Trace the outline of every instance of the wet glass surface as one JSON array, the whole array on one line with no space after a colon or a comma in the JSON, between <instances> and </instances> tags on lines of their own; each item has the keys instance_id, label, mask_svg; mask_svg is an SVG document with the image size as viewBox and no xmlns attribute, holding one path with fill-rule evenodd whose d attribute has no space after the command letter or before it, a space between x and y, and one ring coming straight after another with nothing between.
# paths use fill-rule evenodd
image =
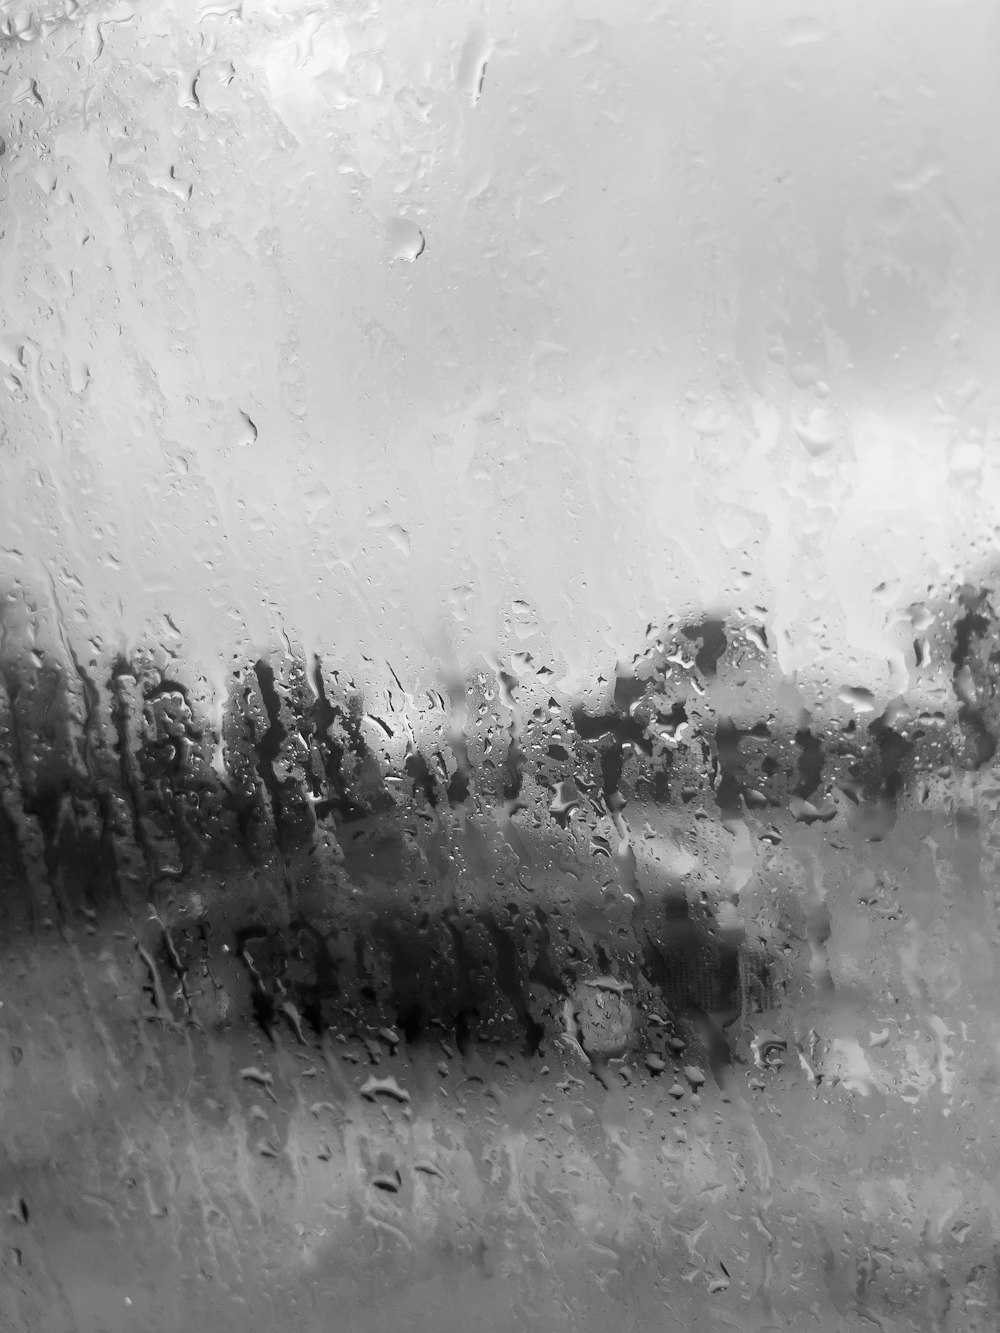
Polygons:
<instances>
[{"instance_id":1,"label":"wet glass surface","mask_svg":"<svg viewBox=\"0 0 1000 1333\"><path fill-rule=\"evenodd\" d=\"M998 406L994 377L1000 185L993 163L1000 14L993 3L538 5L75 4L0 5L0 1324L19 1333L325 1330L994 1330L1000 1319L1000 1206L996 1178L1000 653Z\"/></svg>"}]
</instances>

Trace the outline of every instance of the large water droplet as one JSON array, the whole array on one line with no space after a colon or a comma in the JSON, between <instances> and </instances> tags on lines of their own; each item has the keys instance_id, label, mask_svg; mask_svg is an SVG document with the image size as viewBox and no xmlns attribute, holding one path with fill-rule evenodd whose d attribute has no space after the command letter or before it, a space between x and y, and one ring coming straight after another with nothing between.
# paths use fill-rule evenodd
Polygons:
<instances>
[{"instance_id":1,"label":"large water droplet","mask_svg":"<svg viewBox=\"0 0 1000 1333\"><path fill-rule=\"evenodd\" d=\"M828 452L833 445L836 437L836 428L830 415L824 408L814 408L806 420L793 419L792 428L799 439L811 455L820 456Z\"/></svg>"},{"instance_id":2,"label":"large water droplet","mask_svg":"<svg viewBox=\"0 0 1000 1333\"><path fill-rule=\"evenodd\" d=\"M875 700L872 691L860 686L844 686L839 691L837 696L840 701L849 704L858 715L874 712Z\"/></svg>"},{"instance_id":3,"label":"large water droplet","mask_svg":"<svg viewBox=\"0 0 1000 1333\"><path fill-rule=\"evenodd\" d=\"M425 238L420 228L410 220L403 218L395 218L389 223L388 234L388 241L392 258L412 262L422 254L426 245Z\"/></svg>"},{"instance_id":4,"label":"large water droplet","mask_svg":"<svg viewBox=\"0 0 1000 1333\"><path fill-rule=\"evenodd\" d=\"M493 48L492 40L480 29L475 29L469 36L464 45L458 71L457 82L459 91L469 98L474 106L481 96L487 63Z\"/></svg>"}]
</instances>

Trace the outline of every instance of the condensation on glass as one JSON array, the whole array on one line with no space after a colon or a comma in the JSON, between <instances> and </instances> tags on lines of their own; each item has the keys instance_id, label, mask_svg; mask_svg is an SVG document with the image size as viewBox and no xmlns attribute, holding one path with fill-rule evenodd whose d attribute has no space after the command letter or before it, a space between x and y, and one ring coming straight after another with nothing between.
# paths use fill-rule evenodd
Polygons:
<instances>
[{"instance_id":1,"label":"condensation on glass","mask_svg":"<svg viewBox=\"0 0 1000 1333\"><path fill-rule=\"evenodd\" d=\"M994 3L414 3L4 3L0 29L0 1325L17 1333L158 1330L919 1330L972 1333L1000 1320L1000 1212L996 1160L1000 673L998 328L1000 15Z\"/></svg>"}]
</instances>

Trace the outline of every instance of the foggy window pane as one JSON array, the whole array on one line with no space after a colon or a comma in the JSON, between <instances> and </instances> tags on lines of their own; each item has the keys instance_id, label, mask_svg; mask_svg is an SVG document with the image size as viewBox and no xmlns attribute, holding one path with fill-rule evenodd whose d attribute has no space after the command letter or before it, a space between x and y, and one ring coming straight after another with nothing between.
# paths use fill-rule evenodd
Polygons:
<instances>
[{"instance_id":1,"label":"foggy window pane","mask_svg":"<svg viewBox=\"0 0 1000 1333\"><path fill-rule=\"evenodd\" d=\"M987 0L739 4L695 0L400 4L289 0L0 0L0 1326L15 1333L356 1333L861 1330L985 1333L1000 1326L1000 1209L996 1164L1000 671L1000 170L1000 10Z\"/></svg>"}]
</instances>

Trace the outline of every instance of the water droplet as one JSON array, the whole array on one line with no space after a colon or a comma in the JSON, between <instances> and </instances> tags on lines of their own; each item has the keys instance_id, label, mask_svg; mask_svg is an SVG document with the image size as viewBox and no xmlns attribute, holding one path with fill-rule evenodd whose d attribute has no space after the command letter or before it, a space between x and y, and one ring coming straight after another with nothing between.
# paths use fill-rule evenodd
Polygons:
<instances>
[{"instance_id":1,"label":"water droplet","mask_svg":"<svg viewBox=\"0 0 1000 1333\"><path fill-rule=\"evenodd\" d=\"M245 411L240 410L239 415L241 423L237 433L236 445L244 447L254 444L258 437L258 430L256 424Z\"/></svg>"},{"instance_id":2,"label":"water droplet","mask_svg":"<svg viewBox=\"0 0 1000 1333\"><path fill-rule=\"evenodd\" d=\"M873 712L875 708L875 700L873 692L863 687L844 686L838 691L837 700L851 705L855 712L860 715Z\"/></svg>"},{"instance_id":3,"label":"water droplet","mask_svg":"<svg viewBox=\"0 0 1000 1333\"><path fill-rule=\"evenodd\" d=\"M398 524L392 524L386 530L386 535L396 548L406 555L410 555L410 539L409 534L403 527Z\"/></svg>"},{"instance_id":4,"label":"water droplet","mask_svg":"<svg viewBox=\"0 0 1000 1333\"><path fill-rule=\"evenodd\" d=\"M782 1038L772 1031L765 1030L755 1035L751 1043L751 1047L755 1064L759 1068L781 1068L784 1064L787 1051L787 1044Z\"/></svg>"},{"instance_id":5,"label":"water droplet","mask_svg":"<svg viewBox=\"0 0 1000 1333\"><path fill-rule=\"evenodd\" d=\"M692 426L696 433L703 438L715 438L722 435L732 424L732 417L726 410L709 407L699 413L693 421Z\"/></svg>"},{"instance_id":6,"label":"water droplet","mask_svg":"<svg viewBox=\"0 0 1000 1333\"><path fill-rule=\"evenodd\" d=\"M983 461L983 449L978 445L969 441L964 441L955 446L951 453L950 461L951 471L956 474L973 475L978 473L981 469Z\"/></svg>"},{"instance_id":7,"label":"water droplet","mask_svg":"<svg viewBox=\"0 0 1000 1333\"><path fill-rule=\"evenodd\" d=\"M570 814L580 803L580 796L573 781L561 781L556 783L553 797L549 807L549 812L562 827L567 827Z\"/></svg>"},{"instance_id":8,"label":"water droplet","mask_svg":"<svg viewBox=\"0 0 1000 1333\"><path fill-rule=\"evenodd\" d=\"M264 1086L270 1086L273 1082L273 1075L256 1067L248 1067L240 1070L240 1077L246 1079L256 1082Z\"/></svg>"},{"instance_id":9,"label":"water droplet","mask_svg":"<svg viewBox=\"0 0 1000 1333\"><path fill-rule=\"evenodd\" d=\"M361 1095L373 1101L380 1096L384 1096L401 1103L409 1103L411 1099L409 1093L399 1085L395 1078L390 1076L381 1079L370 1076L360 1090Z\"/></svg>"},{"instance_id":10,"label":"water droplet","mask_svg":"<svg viewBox=\"0 0 1000 1333\"><path fill-rule=\"evenodd\" d=\"M395 218L390 222L388 232L388 242L392 258L412 262L422 254L426 246L425 238L420 228L410 220L403 218Z\"/></svg>"},{"instance_id":11,"label":"water droplet","mask_svg":"<svg viewBox=\"0 0 1000 1333\"><path fill-rule=\"evenodd\" d=\"M792 48L824 41L828 35L828 31L826 27L819 19L812 15L799 15L788 20L785 26L785 32L781 42L785 48Z\"/></svg>"},{"instance_id":12,"label":"water droplet","mask_svg":"<svg viewBox=\"0 0 1000 1333\"><path fill-rule=\"evenodd\" d=\"M481 95L488 61L493 49L493 43L482 29L475 29L469 36L464 45L459 65L457 80L458 91L470 99L472 105L476 105Z\"/></svg>"},{"instance_id":13,"label":"water droplet","mask_svg":"<svg viewBox=\"0 0 1000 1333\"><path fill-rule=\"evenodd\" d=\"M793 419L791 427L808 452L815 457L821 456L829 451L836 439L836 427L829 413L823 408L816 407L810 414L807 420Z\"/></svg>"},{"instance_id":14,"label":"water droplet","mask_svg":"<svg viewBox=\"0 0 1000 1333\"><path fill-rule=\"evenodd\" d=\"M828 822L836 817L837 808L829 799L819 806L794 795L788 802L788 810L796 821L807 825L816 822Z\"/></svg>"},{"instance_id":15,"label":"water droplet","mask_svg":"<svg viewBox=\"0 0 1000 1333\"><path fill-rule=\"evenodd\" d=\"M819 379L821 373L819 367L810 362L798 362L790 367L789 376L797 388L806 389L814 386Z\"/></svg>"},{"instance_id":16,"label":"water droplet","mask_svg":"<svg viewBox=\"0 0 1000 1333\"><path fill-rule=\"evenodd\" d=\"M282 1011L286 1016L291 1024L301 1044L306 1045L306 1039L302 1027L301 1018L295 1005L290 1001L284 1001L280 1007Z\"/></svg>"},{"instance_id":17,"label":"water droplet","mask_svg":"<svg viewBox=\"0 0 1000 1333\"><path fill-rule=\"evenodd\" d=\"M724 1266L720 1263L716 1272L708 1281L708 1289L710 1294L716 1294L727 1289L730 1284L730 1278Z\"/></svg>"}]
</instances>

